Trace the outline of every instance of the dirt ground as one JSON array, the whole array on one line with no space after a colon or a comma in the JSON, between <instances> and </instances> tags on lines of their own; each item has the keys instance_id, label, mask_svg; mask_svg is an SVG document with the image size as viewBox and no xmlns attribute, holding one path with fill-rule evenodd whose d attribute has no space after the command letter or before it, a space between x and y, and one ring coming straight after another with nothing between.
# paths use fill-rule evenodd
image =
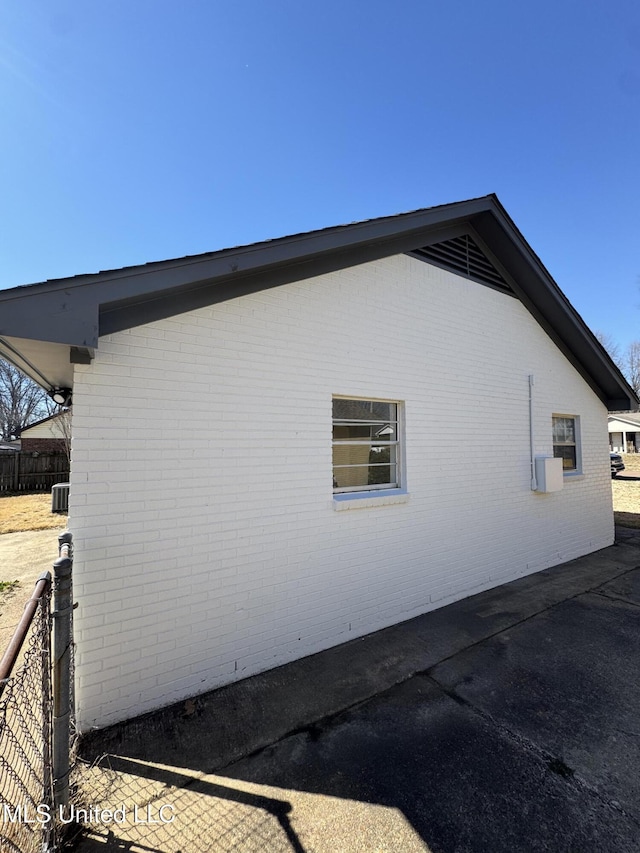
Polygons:
<instances>
[{"instance_id":1,"label":"dirt ground","mask_svg":"<svg viewBox=\"0 0 640 853\"><path fill-rule=\"evenodd\" d=\"M32 593L36 580L42 572L50 570L53 562L58 556L58 536L65 528L64 523L65 519L57 519L63 522L62 526L56 529L0 534L0 581L18 581L18 585L7 591L0 593L0 655L3 653L23 612L25 603Z\"/></svg>"}]
</instances>

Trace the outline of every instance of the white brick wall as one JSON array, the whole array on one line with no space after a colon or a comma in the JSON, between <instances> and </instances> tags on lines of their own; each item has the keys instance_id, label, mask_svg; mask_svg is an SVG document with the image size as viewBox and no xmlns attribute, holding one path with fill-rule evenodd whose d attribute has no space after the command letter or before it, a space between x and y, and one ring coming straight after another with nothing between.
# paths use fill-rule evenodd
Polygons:
<instances>
[{"instance_id":1,"label":"white brick wall","mask_svg":"<svg viewBox=\"0 0 640 853\"><path fill-rule=\"evenodd\" d=\"M453 600L611 544L613 535L605 407L517 300L403 255L181 315L102 339L93 365L75 367L71 521L76 543L77 694L81 727L105 725L247 676L416 615ZM404 401L408 503L334 512L331 490L331 400L334 394ZM536 452L552 455L551 416L556 412L581 416L584 476L568 479L562 492L541 496L530 491L528 374L534 374Z\"/></svg>"}]
</instances>

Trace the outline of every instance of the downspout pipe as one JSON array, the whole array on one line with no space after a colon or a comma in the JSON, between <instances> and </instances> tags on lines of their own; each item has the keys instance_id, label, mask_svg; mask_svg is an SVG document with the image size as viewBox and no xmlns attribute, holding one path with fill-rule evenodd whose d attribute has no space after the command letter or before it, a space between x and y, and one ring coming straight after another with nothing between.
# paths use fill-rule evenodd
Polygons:
<instances>
[{"instance_id":1,"label":"downspout pipe","mask_svg":"<svg viewBox=\"0 0 640 853\"><path fill-rule=\"evenodd\" d=\"M528 375L529 393L529 423L530 445L531 482L531 491L537 491L537 482L535 470L534 443L533 416L533 397L534 375Z\"/></svg>"}]
</instances>

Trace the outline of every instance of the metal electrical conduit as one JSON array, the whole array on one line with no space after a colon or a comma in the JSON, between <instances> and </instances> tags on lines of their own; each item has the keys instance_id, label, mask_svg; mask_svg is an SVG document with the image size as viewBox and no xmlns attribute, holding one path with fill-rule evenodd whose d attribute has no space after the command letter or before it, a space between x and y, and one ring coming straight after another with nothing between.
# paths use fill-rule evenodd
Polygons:
<instances>
[{"instance_id":1,"label":"metal electrical conduit","mask_svg":"<svg viewBox=\"0 0 640 853\"><path fill-rule=\"evenodd\" d=\"M531 491L537 491L537 483L535 467L534 444L533 415L533 397L534 375L528 375L529 391L529 422L530 444L531 483Z\"/></svg>"}]
</instances>

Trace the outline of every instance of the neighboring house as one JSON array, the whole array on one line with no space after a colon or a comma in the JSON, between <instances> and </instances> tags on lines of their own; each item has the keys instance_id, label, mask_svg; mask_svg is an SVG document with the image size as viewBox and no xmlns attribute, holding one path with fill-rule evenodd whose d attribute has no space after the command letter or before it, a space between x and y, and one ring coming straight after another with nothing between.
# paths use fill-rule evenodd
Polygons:
<instances>
[{"instance_id":1,"label":"neighboring house","mask_svg":"<svg viewBox=\"0 0 640 853\"><path fill-rule=\"evenodd\" d=\"M607 410L636 407L634 393L524 239L494 195L458 203L197 256L0 291L0 352L64 400L72 388L74 416L69 525L75 540L76 693L80 728L104 726L344 642L483 590L610 545L614 536L606 429ZM443 411L457 416L443 427Z\"/></svg>"},{"instance_id":2,"label":"neighboring house","mask_svg":"<svg viewBox=\"0 0 640 853\"><path fill-rule=\"evenodd\" d=\"M610 412L608 419L608 430L609 434L610 450L616 452L631 453L640 452L640 412Z\"/></svg>"},{"instance_id":3,"label":"neighboring house","mask_svg":"<svg viewBox=\"0 0 640 853\"><path fill-rule=\"evenodd\" d=\"M20 441L14 441L10 442L0 441L0 453L5 454L10 454L12 455L20 451Z\"/></svg>"},{"instance_id":4,"label":"neighboring house","mask_svg":"<svg viewBox=\"0 0 640 853\"><path fill-rule=\"evenodd\" d=\"M65 421L69 416L68 412L57 412L26 427L21 432L20 438L22 452L29 452L49 453L56 452L65 453L68 443L65 437Z\"/></svg>"}]
</instances>

